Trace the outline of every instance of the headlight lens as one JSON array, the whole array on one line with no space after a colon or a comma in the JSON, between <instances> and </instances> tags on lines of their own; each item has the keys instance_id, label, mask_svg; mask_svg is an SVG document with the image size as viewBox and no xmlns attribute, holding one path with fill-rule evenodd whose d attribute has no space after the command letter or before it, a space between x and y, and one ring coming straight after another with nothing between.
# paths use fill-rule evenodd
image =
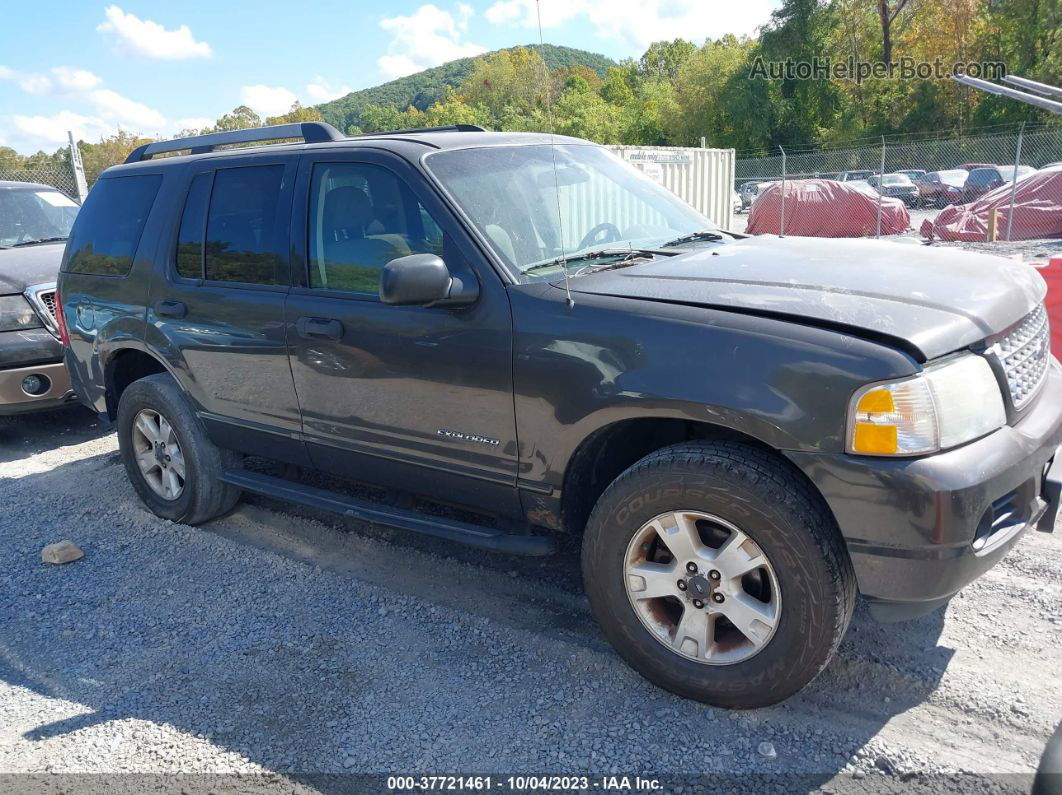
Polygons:
<instances>
[{"instance_id":1,"label":"headlight lens","mask_svg":"<svg viewBox=\"0 0 1062 795\"><path fill-rule=\"evenodd\" d=\"M10 331L41 327L40 321L30 305L22 295L11 295L7 296L0 296L0 331Z\"/></svg>"},{"instance_id":2,"label":"headlight lens","mask_svg":"<svg viewBox=\"0 0 1062 795\"><path fill-rule=\"evenodd\" d=\"M905 456L929 453L963 444L997 429L1006 423L1006 414L1000 388L988 362L982 357L970 354L956 358L944 364L930 367L916 376L893 382L875 384L862 388L853 397L849 413L848 451L856 454Z\"/></svg>"}]
</instances>

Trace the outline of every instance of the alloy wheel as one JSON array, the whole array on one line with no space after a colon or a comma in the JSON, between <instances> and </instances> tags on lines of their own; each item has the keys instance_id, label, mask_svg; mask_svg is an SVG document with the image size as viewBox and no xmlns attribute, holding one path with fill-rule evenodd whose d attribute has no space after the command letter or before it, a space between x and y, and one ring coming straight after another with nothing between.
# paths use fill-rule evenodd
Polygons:
<instances>
[{"instance_id":1,"label":"alloy wheel","mask_svg":"<svg viewBox=\"0 0 1062 795\"><path fill-rule=\"evenodd\" d=\"M708 665L729 665L747 660L763 649L772 639L781 617L781 596L775 571L760 546L735 525L719 517L697 511L676 511L659 515L642 526L633 536L624 558L624 582L629 602L644 627L662 644L683 657Z\"/></svg>"},{"instance_id":2,"label":"alloy wheel","mask_svg":"<svg viewBox=\"0 0 1062 795\"><path fill-rule=\"evenodd\" d=\"M149 486L159 497L170 501L178 499L185 489L185 460L178 440L171 425L161 413L150 409L143 409L137 414L132 427L132 441L135 460L142 475Z\"/></svg>"}]
</instances>

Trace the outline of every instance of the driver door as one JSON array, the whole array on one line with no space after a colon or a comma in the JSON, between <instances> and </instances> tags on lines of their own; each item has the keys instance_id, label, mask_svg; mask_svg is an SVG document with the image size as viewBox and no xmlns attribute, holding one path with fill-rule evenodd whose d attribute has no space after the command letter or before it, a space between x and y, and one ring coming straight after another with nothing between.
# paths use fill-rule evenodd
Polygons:
<instances>
[{"instance_id":1,"label":"driver door","mask_svg":"<svg viewBox=\"0 0 1062 795\"><path fill-rule=\"evenodd\" d=\"M299 254L286 307L286 324L291 365L309 454L315 467L347 477L517 516L520 508L516 490L517 448L512 379L512 334L509 304L504 285L445 206L414 169L397 156L380 151L354 152L306 154L297 180L292 241ZM451 272L479 281L480 295L473 305L457 308L384 305L378 298L379 273L393 257L425 252L441 255Z\"/></svg>"}]
</instances>

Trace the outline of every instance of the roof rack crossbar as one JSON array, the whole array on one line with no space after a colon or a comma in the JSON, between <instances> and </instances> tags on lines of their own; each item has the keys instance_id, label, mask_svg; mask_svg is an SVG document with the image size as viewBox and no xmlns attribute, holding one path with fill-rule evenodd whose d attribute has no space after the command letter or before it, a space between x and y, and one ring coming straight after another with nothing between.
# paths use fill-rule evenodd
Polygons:
<instances>
[{"instance_id":1,"label":"roof rack crossbar","mask_svg":"<svg viewBox=\"0 0 1062 795\"><path fill-rule=\"evenodd\" d=\"M487 130L479 125L469 124L455 124L439 126L390 130L366 133L361 133L353 137L363 137L384 136L430 132L486 132Z\"/></svg>"},{"instance_id":2,"label":"roof rack crossbar","mask_svg":"<svg viewBox=\"0 0 1062 795\"><path fill-rule=\"evenodd\" d=\"M214 151L218 147L235 144L268 141L280 139L301 138L307 143L317 143L341 140L345 137L333 126L324 122L303 122L277 125L201 135L145 144L132 151L125 162L132 163L150 159L153 155L185 150L189 150L197 154Z\"/></svg>"}]
</instances>

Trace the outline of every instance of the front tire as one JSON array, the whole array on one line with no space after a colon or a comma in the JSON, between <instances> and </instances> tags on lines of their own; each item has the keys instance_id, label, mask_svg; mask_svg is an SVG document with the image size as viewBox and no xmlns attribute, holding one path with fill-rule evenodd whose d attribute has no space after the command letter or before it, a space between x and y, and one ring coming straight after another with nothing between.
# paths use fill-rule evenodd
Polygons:
<instances>
[{"instance_id":1,"label":"front tire","mask_svg":"<svg viewBox=\"0 0 1062 795\"><path fill-rule=\"evenodd\" d=\"M584 537L582 559L584 582L595 616L612 645L633 668L655 684L680 695L722 707L744 709L766 706L786 699L812 681L831 659L851 619L855 597L854 573L836 524L821 499L801 477L772 453L730 441L685 443L660 450L638 461L611 484L594 508Z\"/></svg>"},{"instance_id":2,"label":"front tire","mask_svg":"<svg viewBox=\"0 0 1062 795\"><path fill-rule=\"evenodd\" d=\"M117 428L121 456L129 478L142 501L156 515L177 522L194 525L208 521L232 510L240 496L240 490L219 481L223 472L238 465L239 455L219 448L211 442L187 398L168 374L155 374L137 381L126 389L119 402Z\"/></svg>"}]
</instances>

